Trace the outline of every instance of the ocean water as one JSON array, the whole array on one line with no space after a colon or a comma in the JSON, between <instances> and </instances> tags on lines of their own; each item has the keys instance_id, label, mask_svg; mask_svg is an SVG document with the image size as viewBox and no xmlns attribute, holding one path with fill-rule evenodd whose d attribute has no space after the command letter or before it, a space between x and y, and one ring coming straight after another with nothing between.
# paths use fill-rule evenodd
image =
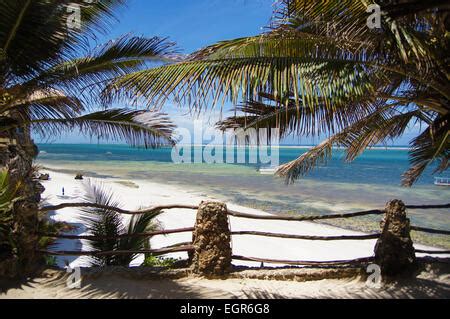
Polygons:
<instances>
[{"instance_id":1,"label":"ocean water","mask_svg":"<svg viewBox=\"0 0 450 319\"><path fill-rule=\"evenodd\" d=\"M120 145L87 145L39 144L40 154L36 162L42 166L70 173L81 171L87 176L112 177L127 180L143 179L169 184L177 185L198 194L208 194L223 200L276 213L303 214L326 214L338 212L348 212L376 208L383 208L388 200L399 199L410 205L427 204L444 204L450 202L450 187L439 187L434 185L433 168L428 169L415 186L411 188L401 187L401 175L409 168L408 149L397 148L368 150L352 163L345 163L344 150L335 150L333 158L294 184L287 185L283 179L270 175L261 174L258 170L267 166L260 163L224 164L174 164L171 156L172 148L143 150ZM412 223L419 226L443 229L450 229L449 210L409 211ZM333 225L365 231L374 231L379 229L379 219L372 217L334 221ZM296 147L280 147L279 152L280 165L293 160L305 152L306 148ZM432 236L416 233L414 238L421 242L450 248L450 240L444 236ZM247 158L253 150L238 149L235 153L244 152Z\"/></svg>"}]
</instances>

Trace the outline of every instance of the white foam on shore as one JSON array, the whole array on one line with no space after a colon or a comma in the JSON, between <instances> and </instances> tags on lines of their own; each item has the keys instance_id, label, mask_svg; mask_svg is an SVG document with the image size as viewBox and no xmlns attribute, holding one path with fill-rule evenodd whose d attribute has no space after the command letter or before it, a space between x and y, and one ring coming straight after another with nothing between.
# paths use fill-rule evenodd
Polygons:
<instances>
[{"instance_id":1,"label":"white foam on shore","mask_svg":"<svg viewBox=\"0 0 450 319\"><path fill-rule=\"evenodd\" d=\"M344 260L372 256L376 240L356 241L312 241L250 236L233 236L232 246L234 255L283 260L313 260L317 261ZM100 183L113 190L117 197L123 204L122 208L132 210L159 205L179 204L196 205L205 200L215 200L211 197L202 197L179 187L138 180L131 181L140 188L130 187L117 183L120 179L108 179L90 178L91 182ZM232 231L259 231L299 235L331 236L352 235L361 235L362 233L309 222L295 222L242 219L231 217L230 222ZM72 175L65 174L49 171L52 180L43 182L45 189L43 197L47 204L54 205L69 202L80 202L84 196L85 190L84 185L88 180L76 181ZM192 210L180 209L169 210L158 218L165 229L192 227L195 223L196 212ZM79 226L74 233L87 235L83 230L83 222L77 209L73 208L69 208L55 212L48 214L53 220L70 223ZM182 233L163 236L155 236L151 241L152 248L156 249L183 242L188 242L192 240L192 233ZM59 240L53 250L76 251L89 249L85 241ZM58 257L58 266L64 267L66 262L72 267L89 265L86 257ZM269 213L254 209L227 203L229 208L245 213L265 215ZM240 262L234 261L234 265L260 266L257 262ZM143 256L133 261L132 266L138 266L143 262ZM169 255L178 258L185 258L188 254L182 253ZM420 245L416 245L420 249L433 249ZM63 186L66 194L62 196Z\"/></svg>"}]
</instances>

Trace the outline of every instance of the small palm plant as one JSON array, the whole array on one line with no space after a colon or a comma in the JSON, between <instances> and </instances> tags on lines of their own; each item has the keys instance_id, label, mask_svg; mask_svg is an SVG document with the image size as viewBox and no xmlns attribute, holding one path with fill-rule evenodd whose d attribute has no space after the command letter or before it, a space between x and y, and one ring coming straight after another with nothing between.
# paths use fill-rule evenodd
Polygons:
<instances>
[{"instance_id":1,"label":"small palm plant","mask_svg":"<svg viewBox=\"0 0 450 319\"><path fill-rule=\"evenodd\" d=\"M149 238L141 235L145 233L154 231L159 228L159 224L155 221L155 217L159 215L159 211L137 215L133 215L129 221L125 222L123 216L111 208L119 208L120 204L111 190L106 189L102 186L97 184L87 183L86 190L85 201L109 208L89 208L83 209L83 219L86 223L88 232L96 238L88 241L90 248L94 251L137 251L150 248ZM95 256L91 257L91 262L92 266L123 266L127 267L139 254L131 254L121 255Z\"/></svg>"}]
</instances>

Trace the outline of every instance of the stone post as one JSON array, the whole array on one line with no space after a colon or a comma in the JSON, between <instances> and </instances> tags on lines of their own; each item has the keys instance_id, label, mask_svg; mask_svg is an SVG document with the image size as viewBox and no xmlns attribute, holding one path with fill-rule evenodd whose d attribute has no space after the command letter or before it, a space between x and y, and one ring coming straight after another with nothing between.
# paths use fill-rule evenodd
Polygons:
<instances>
[{"instance_id":1,"label":"stone post","mask_svg":"<svg viewBox=\"0 0 450 319\"><path fill-rule=\"evenodd\" d=\"M384 276L394 276L414 270L416 263L415 251L410 234L410 221L407 217L405 204L399 200L393 200L387 204L385 211L385 215L381 223L382 233L375 247L375 256L376 264L379 265Z\"/></svg>"},{"instance_id":2,"label":"stone post","mask_svg":"<svg viewBox=\"0 0 450 319\"><path fill-rule=\"evenodd\" d=\"M225 204L213 202L202 202L199 207L193 238L194 252L192 258L192 269L194 273L207 276L223 276L231 271L232 252L231 245L231 234L228 221L227 208Z\"/></svg>"}]
</instances>

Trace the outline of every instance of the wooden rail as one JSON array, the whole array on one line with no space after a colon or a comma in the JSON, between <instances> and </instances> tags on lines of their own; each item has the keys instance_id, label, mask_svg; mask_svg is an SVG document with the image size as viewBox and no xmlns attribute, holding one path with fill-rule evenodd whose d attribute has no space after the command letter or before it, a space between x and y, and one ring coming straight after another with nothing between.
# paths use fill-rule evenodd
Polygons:
<instances>
[{"instance_id":1,"label":"wooden rail","mask_svg":"<svg viewBox=\"0 0 450 319\"><path fill-rule=\"evenodd\" d=\"M281 238L291 239L310 240L326 241L349 240L367 240L378 239L380 236L380 234L363 235L345 236L315 236L295 235L291 235L271 233L266 232L248 231L241 231L237 232L232 232L231 235L248 235L268 237Z\"/></svg>"},{"instance_id":2,"label":"wooden rail","mask_svg":"<svg viewBox=\"0 0 450 319\"><path fill-rule=\"evenodd\" d=\"M449 204L437 205L407 205L406 208L409 209L424 209L422 210L429 209L441 209L450 208L450 202Z\"/></svg>"},{"instance_id":3,"label":"wooden rail","mask_svg":"<svg viewBox=\"0 0 450 319\"><path fill-rule=\"evenodd\" d=\"M153 250L119 251L57 251L53 252L49 251L39 251L40 253L55 256L97 256L120 255L143 254L151 254L156 256L179 252L189 252L194 250L192 243L181 243L172 246ZM228 215L233 217L259 220L302 221L328 220L332 219L351 218L372 215L383 215L385 210L371 210L351 213L311 216L292 216L258 215L243 213L236 211L228 210ZM136 211L132 211L91 203L69 203L52 206L41 207L39 211L46 212L70 208L89 208L106 209L114 211L121 214L130 215L140 215L148 213L162 214L163 210L172 209L189 209L196 210L200 207L196 205L167 205L157 206L143 210ZM331 241L338 240L370 240L379 238L380 234L359 235L347 236L318 236L296 235L280 234L267 232L249 231L239 231L230 233L235 236L246 235L279 238L306 240ZM248 261L279 264L306 266L330 266L358 264L372 262L374 257L361 258L352 260L324 261L304 261L278 260L239 256L233 256L234 260ZM150 237L160 235L164 235L187 232L193 232L195 227L184 228L158 231L131 235L127 234L111 237L106 237L74 235L44 234L39 234L45 237L74 240L102 240L123 238L144 237ZM436 234L450 235L450 231L411 226L411 230ZM412 205L406 207L409 209L441 209L450 208L450 204L443 205ZM450 254L450 251L440 251L416 250L416 253L433 254Z\"/></svg>"},{"instance_id":4,"label":"wooden rail","mask_svg":"<svg viewBox=\"0 0 450 319\"><path fill-rule=\"evenodd\" d=\"M155 256L169 254L167 253L186 252L193 251L194 247L191 245L186 245L188 246L172 247L152 250L120 251L83 251L85 252L79 251L38 251L41 253L46 255L55 256L107 256L114 255L112 256L121 255L146 254L151 254Z\"/></svg>"},{"instance_id":5,"label":"wooden rail","mask_svg":"<svg viewBox=\"0 0 450 319\"><path fill-rule=\"evenodd\" d=\"M441 230L426 228L414 226L411 226L411 230L422 232L431 233L433 234L437 234L450 235L450 231L445 230Z\"/></svg>"},{"instance_id":6,"label":"wooden rail","mask_svg":"<svg viewBox=\"0 0 450 319\"><path fill-rule=\"evenodd\" d=\"M46 212L59 210L67 208L90 208L103 209L116 212L121 214L130 215L142 215L148 213L156 213L168 209L190 209L194 210L198 209L198 205L181 205L183 204L175 205L165 205L157 206L143 210L133 211L121 209L117 207L113 207L92 203L65 203L60 205L50 206L45 206L38 209L42 212Z\"/></svg>"},{"instance_id":7,"label":"wooden rail","mask_svg":"<svg viewBox=\"0 0 450 319\"><path fill-rule=\"evenodd\" d=\"M331 219L350 218L369 215L380 215L384 214L384 210L371 210L359 212L342 214L325 215L313 216L287 216L265 215L258 215L242 213L230 210L228 210L228 215L239 218L243 218L261 220L269 220L292 221L305 221L324 220Z\"/></svg>"},{"instance_id":8,"label":"wooden rail","mask_svg":"<svg viewBox=\"0 0 450 319\"><path fill-rule=\"evenodd\" d=\"M263 263L280 264L292 265L305 266L325 266L346 265L366 263L374 261L374 257L361 258L352 260L327 261L303 261L281 260L275 260L271 259L259 258L239 256L232 256L232 259L236 260L245 261L259 262Z\"/></svg>"},{"instance_id":9,"label":"wooden rail","mask_svg":"<svg viewBox=\"0 0 450 319\"><path fill-rule=\"evenodd\" d=\"M122 238L150 237L161 235L166 235L178 233L191 232L195 230L194 226L189 228L184 228L169 230L164 230L152 232L136 234L125 234L111 237L105 236L79 235L70 235L48 234L38 234L41 236L45 237L62 239L75 240L106 240Z\"/></svg>"},{"instance_id":10,"label":"wooden rail","mask_svg":"<svg viewBox=\"0 0 450 319\"><path fill-rule=\"evenodd\" d=\"M450 251L449 250L445 251L441 251L427 250L422 250L416 249L415 251L416 253L431 254L450 254Z\"/></svg>"}]
</instances>

